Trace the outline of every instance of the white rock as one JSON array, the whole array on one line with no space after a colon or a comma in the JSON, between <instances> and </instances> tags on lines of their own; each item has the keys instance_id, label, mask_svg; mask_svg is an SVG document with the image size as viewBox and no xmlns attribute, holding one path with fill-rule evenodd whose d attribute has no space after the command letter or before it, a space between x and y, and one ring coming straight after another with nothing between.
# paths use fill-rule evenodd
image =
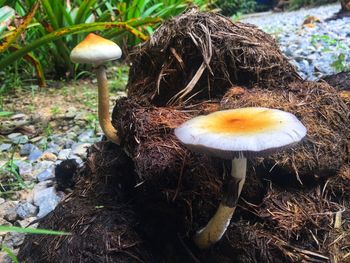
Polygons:
<instances>
[{"instance_id":1,"label":"white rock","mask_svg":"<svg viewBox=\"0 0 350 263\"><path fill-rule=\"evenodd\" d=\"M62 198L63 197L58 196L53 186L48 188L44 189L38 191L34 193L34 204L39 207L39 212L36 216L40 218L46 215L52 211L53 211Z\"/></svg>"}]
</instances>

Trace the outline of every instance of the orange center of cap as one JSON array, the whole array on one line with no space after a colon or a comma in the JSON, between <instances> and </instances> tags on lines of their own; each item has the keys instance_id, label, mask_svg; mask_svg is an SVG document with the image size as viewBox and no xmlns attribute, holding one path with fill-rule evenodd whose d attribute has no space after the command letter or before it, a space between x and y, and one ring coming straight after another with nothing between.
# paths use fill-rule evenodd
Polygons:
<instances>
[{"instance_id":1,"label":"orange center of cap","mask_svg":"<svg viewBox=\"0 0 350 263\"><path fill-rule=\"evenodd\" d=\"M283 122L282 116L278 116L278 112L267 109L261 108L244 108L242 109L230 110L218 112L205 116L198 128L203 128L209 132L218 133L235 133L242 134L253 133L271 130L271 129L275 128Z\"/></svg>"}]
</instances>

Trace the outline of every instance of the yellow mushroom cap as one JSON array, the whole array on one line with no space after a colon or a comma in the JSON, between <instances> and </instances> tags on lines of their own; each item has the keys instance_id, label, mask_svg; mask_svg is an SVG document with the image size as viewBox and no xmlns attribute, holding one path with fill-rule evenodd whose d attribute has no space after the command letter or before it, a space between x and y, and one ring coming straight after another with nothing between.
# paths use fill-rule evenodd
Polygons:
<instances>
[{"instance_id":1,"label":"yellow mushroom cap","mask_svg":"<svg viewBox=\"0 0 350 263\"><path fill-rule=\"evenodd\" d=\"M83 63L90 64L99 65L111 60L115 60L120 58L122 54L120 47L115 43L111 41L92 33L91 33L86 36L84 40L77 45L71 52L70 57L73 63Z\"/></svg>"},{"instance_id":2,"label":"yellow mushroom cap","mask_svg":"<svg viewBox=\"0 0 350 263\"><path fill-rule=\"evenodd\" d=\"M306 134L306 128L293 114L279 110L260 107L249 107L215 112L205 116L198 116L184 123L175 130L175 134L179 140L192 150L214 155L223 158L229 159L242 153L254 154L280 148L300 141Z\"/></svg>"}]
</instances>

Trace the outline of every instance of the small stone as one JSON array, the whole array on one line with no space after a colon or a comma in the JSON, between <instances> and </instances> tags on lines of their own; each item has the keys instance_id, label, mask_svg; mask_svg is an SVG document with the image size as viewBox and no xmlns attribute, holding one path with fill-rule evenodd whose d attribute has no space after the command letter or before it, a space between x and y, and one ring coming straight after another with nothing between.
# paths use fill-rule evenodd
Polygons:
<instances>
[{"instance_id":1,"label":"small stone","mask_svg":"<svg viewBox=\"0 0 350 263\"><path fill-rule=\"evenodd\" d=\"M12 133L7 136L10 140L11 140L17 137L23 135L20 133Z\"/></svg>"},{"instance_id":2,"label":"small stone","mask_svg":"<svg viewBox=\"0 0 350 263\"><path fill-rule=\"evenodd\" d=\"M81 142L89 142L91 141L91 137L94 135L94 131L92 130L88 130L82 133L78 136L78 140Z\"/></svg>"},{"instance_id":3,"label":"small stone","mask_svg":"<svg viewBox=\"0 0 350 263\"><path fill-rule=\"evenodd\" d=\"M80 168L82 166L84 162L79 156L75 155L70 155L69 158L72 159L74 159L78 164Z\"/></svg>"},{"instance_id":4,"label":"small stone","mask_svg":"<svg viewBox=\"0 0 350 263\"><path fill-rule=\"evenodd\" d=\"M0 218L5 218L7 221L6 217L9 218L13 219L14 218L17 216L16 210L17 204L18 206L18 201L7 201L1 204L0 205ZM7 220L10 221L12 220Z\"/></svg>"},{"instance_id":5,"label":"small stone","mask_svg":"<svg viewBox=\"0 0 350 263\"><path fill-rule=\"evenodd\" d=\"M60 202L61 198L57 194L53 186L45 189L38 191L34 193L34 204L39 207L39 212L37 215L37 217L41 218L49 213L54 210L58 203Z\"/></svg>"},{"instance_id":6,"label":"small stone","mask_svg":"<svg viewBox=\"0 0 350 263\"><path fill-rule=\"evenodd\" d=\"M29 140L33 143L40 142L38 141L42 140L43 137L42 136L38 136L33 138L32 138Z\"/></svg>"},{"instance_id":7,"label":"small stone","mask_svg":"<svg viewBox=\"0 0 350 263\"><path fill-rule=\"evenodd\" d=\"M9 248L13 249L19 247L23 242L25 237L25 233L11 232L7 232L5 236L3 241L3 245Z\"/></svg>"},{"instance_id":8,"label":"small stone","mask_svg":"<svg viewBox=\"0 0 350 263\"><path fill-rule=\"evenodd\" d=\"M54 163L55 162L45 160L41 162L39 162L34 166L33 171L33 175L36 177L42 172L49 168L53 167Z\"/></svg>"},{"instance_id":9,"label":"small stone","mask_svg":"<svg viewBox=\"0 0 350 263\"><path fill-rule=\"evenodd\" d=\"M54 176L54 171L53 166L43 171L37 175L37 178L39 182L47 180L54 178L55 174Z\"/></svg>"},{"instance_id":10,"label":"small stone","mask_svg":"<svg viewBox=\"0 0 350 263\"><path fill-rule=\"evenodd\" d=\"M17 215L22 219L23 219L34 216L37 214L37 207L28 202L24 201L19 204L16 209Z\"/></svg>"},{"instance_id":11,"label":"small stone","mask_svg":"<svg viewBox=\"0 0 350 263\"><path fill-rule=\"evenodd\" d=\"M0 152L4 152L9 150L11 148L12 144L4 143L2 144L0 144Z\"/></svg>"},{"instance_id":12,"label":"small stone","mask_svg":"<svg viewBox=\"0 0 350 263\"><path fill-rule=\"evenodd\" d=\"M57 156L54 154L50 152L45 152L40 156L39 160L53 161L54 163L57 159Z\"/></svg>"},{"instance_id":13,"label":"small stone","mask_svg":"<svg viewBox=\"0 0 350 263\"><path fill-rule=\"evenodd\" d=\"M29 226L29 224L31 228L37 228L38 224L38 223L31 224L35 219L36 221L36 217L29 217L27 218L26 218L22 220L17 220L14 225L17 226L24 228Z\"/></svg>"},{"instance_id":14,"label":"small stone","mask_svg":"<svg viewBox=\"0 0 350 263\"><path fill-rule=\"evenodd\" d=\"M4 198L0 198L0 204L2 204L6 201L5 200Z\"/></svg>"},{"instance_id":15,"label":"small stone","mask_svg":"<svg viewBox=\"0 0 350 263\"><path fill-rule=\"evenodd\" d=\"M87 154L87 148L91 146L91 144L89 143L76 143L72 145L72 155L77 155L82 158L86 158Z\"/></svg>"},{"instance_id":16,"label":"small stone","mask_svg":"<svg viewBox=\"0 0 350 263\"><path fill-rule=\"evenodd\" d=\"M72 149L64 149L60 151L58 155L58 159L60 160L64 160L68 158L70 154L71 150Z\"/></svg>"},{"instance_id":17,"label":"small stone","mask_svg":"<svg viewBox=\"0 0 350 263\"><path fill-rule=\"evenodd\" d=\"M12 226L12 224L4 219L2 218L0 218L0 225L3 226Z\"/></svg>"},{"instance_id":18,"label":"small stone","mask_svg":"<svg viewBox=\"0 0 350 263\"><path fill-rule=\"evenodd\" d=\"M38 148L34 145L30 143L28 143L24 144L21 148L20 152L20 156L26 156L31 155L29 154L35 150L38 150Z\"/></svg>"},{"instance_id":19,"label":"small stone","mask_svg":"<svg viewBox=\"0 0 350 263\"><path fill-rule=\"evenodd\" d=\"M15 144L24 144L28 142L29 140L27 135L21 135L16 137L15 137L12 139L10 140Z\"/></svg>"},{"instance_id":20,"label":"small stone","mask_svg":"<svg viewBox=\"0 0 350 263\"><path fill-rule=\"evenodd\" d=\"M16 114L11 116L11 120L15 120L26 119L28 118L27 115L26 115L22 113L18 113L20 114Z\"/></svg>"},{"instance_id":21,"label":"small stone","mask_svg":"<svg viewBox=\"0 0 350 263\"><path fill-rule=\"evenodd\" d=\"M32 164L27 161L19 160L14 160L14 164L18 167L19 171L19 174L24 178L22 179L28 180L32 180L34 178L32 174Z\"/></svg>"},{"instance_id":22,"label":"small stone","mask_svg":"<svg viewBox=\"0 0 350 263\"><path fill-rule=\"evenodd\" d=\"M77 109L74 107L69 107L65 114L65 118L69 119L73 119L77 114Z\"/></svg>"},{"instance_id":23,"label":"small stone","mask_svg":"<svg viewBox=\"0 0 350 263\"><path fill-rule=\"evenodd\" d=\"M33 161L33 162L38 160L42 155L43 153L42 151L38 149L39 150L36 150L32 151L28 157L28 160Z\"/></svg>"}]
</instances>

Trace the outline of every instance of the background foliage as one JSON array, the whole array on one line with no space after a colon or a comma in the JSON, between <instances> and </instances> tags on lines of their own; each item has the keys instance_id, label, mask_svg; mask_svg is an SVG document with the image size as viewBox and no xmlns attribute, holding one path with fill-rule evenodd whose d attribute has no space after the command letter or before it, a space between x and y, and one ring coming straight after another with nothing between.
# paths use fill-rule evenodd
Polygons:
<instances>
[{"instance_id":1,"label":"background foliage","mask_svg":"<svg viewBox=\"0 0 350 263\"><path fill-rule=\"evenodd\" d=\"M104 1L90 0L69 0L61 1L39 0L0 0L0 25L0 76L9 76L12 80L36 75L41 85L45 86L44 74L57 79L72 78L85 69L81 66L71 64L69 57L70 50L82 40L88 32L97 31L101 35L113 40L126 49L146 39L162 19L166 19L182 12L190 5L197 5L204 10L208 5L208 0L192 0L185 2L181 0L131 0L127 1L115 0ZM6 84L5 80L1 88L3 89ZM23 62L23 58L28 62Z\"/></svg>"}]
</instances>

